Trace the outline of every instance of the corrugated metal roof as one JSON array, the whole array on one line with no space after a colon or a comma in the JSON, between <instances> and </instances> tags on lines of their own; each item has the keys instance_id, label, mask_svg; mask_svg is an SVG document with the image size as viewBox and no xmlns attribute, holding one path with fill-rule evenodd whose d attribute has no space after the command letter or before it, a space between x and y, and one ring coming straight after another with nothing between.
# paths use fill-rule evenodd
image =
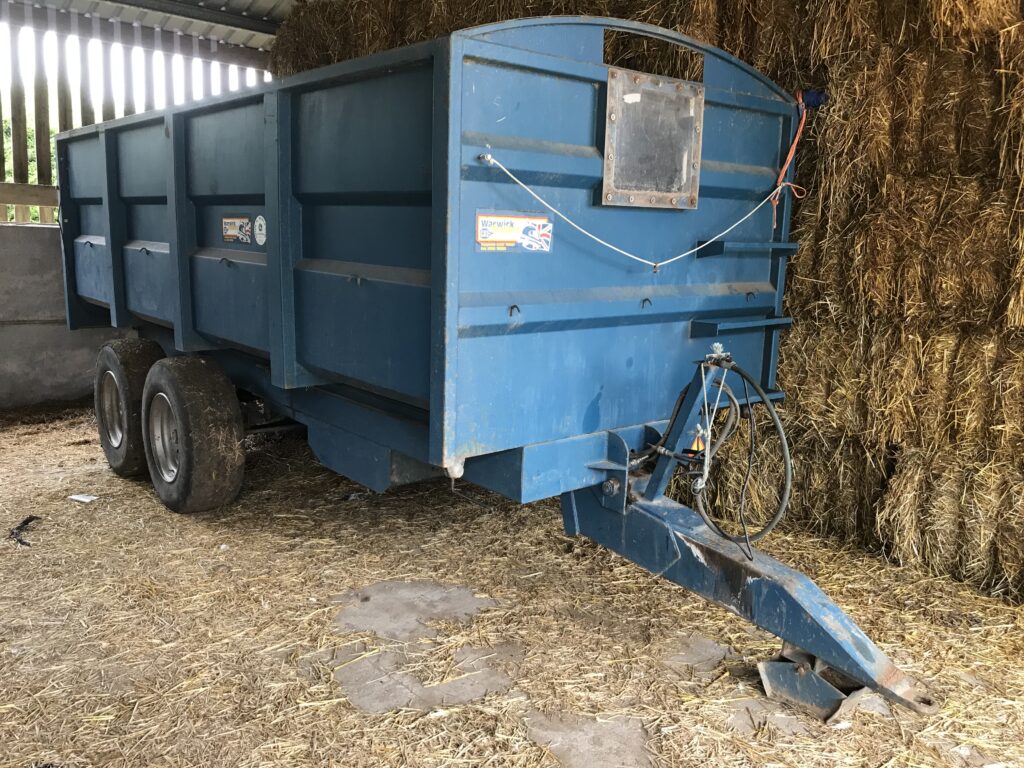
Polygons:
<instances>
[{"instance_id":1,"label":"corrugated metal roof","mask_svg":"<svg viewBox=\"0 0 1024 768\"><path fill-rule=\"evenodd\" d=\"M247 21L256 20L278 24L289 14L294 4L294 0L204 0L180 0L169 2L110 2L102 0L37 0L36 6L98 17L102 19L120 21L127 24L135 23L187 35L255 49L269 49L274 34L246 29ZM197 15L204 16L204 9L238 17L238 26L230 26L230 19L225 16L226 23L222 24L199 20L186 16L193 11L189 6L194 6ZM169 7L182 13L168 13L141 6Z\"/></svg>"}]
</instances>

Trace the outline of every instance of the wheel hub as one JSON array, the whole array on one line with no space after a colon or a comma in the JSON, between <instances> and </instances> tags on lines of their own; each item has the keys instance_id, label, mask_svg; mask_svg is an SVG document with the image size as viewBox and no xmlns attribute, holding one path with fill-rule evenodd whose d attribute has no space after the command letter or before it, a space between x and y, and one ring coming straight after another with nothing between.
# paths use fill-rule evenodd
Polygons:
<instances>
[{"instance_id":1,"label":"wheel hub","mask_svg":"<svg viewBox=\"0 0 1024 768\"><path fill-rule=\"evenodd\" d=\"M120 447L124 439L125 427L125 418L121 408L121 393L116 379L112 371L107 370L100 381L99 399L101 428L110 446L116 449Z\"/></svg>"},{"instance_id":2,"label":"wheel hub","mask_svg":"<svg viewBox=\"0 0 1024 768\"><path fill-rule=\"evenodd\" d=\"M151 453L158 472L165 482L170 483L174 481L178 473L179 465L179 430L177 420L167 396L162 392L155 395L150 404L148 422Z\"/></svg>"}]
</instances>

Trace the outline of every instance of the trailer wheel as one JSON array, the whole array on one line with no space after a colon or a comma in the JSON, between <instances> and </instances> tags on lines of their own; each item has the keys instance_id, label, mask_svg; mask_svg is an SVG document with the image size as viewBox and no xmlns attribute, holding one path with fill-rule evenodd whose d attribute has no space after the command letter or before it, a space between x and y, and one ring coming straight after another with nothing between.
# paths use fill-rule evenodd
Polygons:
<instances>
[{"instance_id":1,"label":"trailer wheel","mask_svg":"<svg viewBox=\"0 0 1024 768\"><path fill-rule=\"evenodd\" d=\"M219 364L211 359L199 357L176 357L162 360L152 367L146 379L143 397L143 432L146 456L152 481L159 497L165 506L178 513L199 512L230 503L239 494L244 472L243 425L240 407L233 385Z\"/></svg>"},{"instance_id":2,"label":"trailer wheel","mask_svg":"<svg viewBox=\"0 0 1024 768\"><path fill-rule=\"evenodd\" d=\"M149 368L164 356L161 347L153 341L142 339L119 339L105 343L98 353L94 384L94 406L101 446L110 467L117 474L124 477L135 477L145 473L147 464L142 433L142 405L144 385Z\"/></svg>"}]
</instances>

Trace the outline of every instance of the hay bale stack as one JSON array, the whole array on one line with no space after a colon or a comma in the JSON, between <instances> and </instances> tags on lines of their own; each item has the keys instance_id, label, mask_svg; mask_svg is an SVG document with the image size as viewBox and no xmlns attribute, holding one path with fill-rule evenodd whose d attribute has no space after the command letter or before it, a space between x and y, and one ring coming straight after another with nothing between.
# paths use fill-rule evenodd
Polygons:
<instances>
[{"instance_id":1,"label":"hay bale stack","mask_svg":"<svg viewBox=\"0 0 1024 768\"><path fill-rule=\"evenodd\" d=\"M790 395L787 410L798 465L792 517L815 530L877 547L902 563L915 563L1015 599L1024 599L1024 123L1024 20L1018 0L852 0L843 3L818 0L502 0L488 4L435 0L302 0L282 27L271 60L279 76L498 19L558 13L613 15L669 27L724 48L755 65L785 87L825 86L833 98L829 107L812 117L797 163L797 180L812 192L795 210L794 231L804 245L790 263L787 305L796 322L781 349L780 383ZM622 66L698 77L693 59L670 47L612 34L606 45L606 60ZM747 467L741 452L723 454L717 497L727 510L737 503ZM763 479L748 487L748 496L768 505L778 488ZM763 450L754 470L771 471L770 451Z\"/></svg>"},{"instance_id":2,"label":"hay bale stack","mask_svg":"<svg viewBox=\"0 0 1024 768\"><path fill-rule=\"evenodd\" d=\"M1005 179L1016 178L1019 184L1024 175L1024 23L1019 23L1001 30L998 47L999 77L1001 81L1002 101L998 104L1001 120L997 137L1000 165L1000 175Z\"/></svg>"},{"instance_id":3,"label":"hay bale stack","mask_svg":"<svg viewBox=\"0 0 1024 768\"><path fill-rule=\"evenodd\" d=\"M1024 514L1014 494L1024 493L1024 346L1016 329L1024 327L1024 236L1021 225L1024 122L1024 30L1017 3L936 1L886 4L861 0L843 5L807 4L816 30L814 53L840 108L815 116L818 168L804 176L817 195L810 249L792 260L791 283L798 287L788 305L798 328L783 342L781 379L806 391L791 390L791 417L821 435L826 430L860 441L872 465L883 468L873 506L873 527L883 551L901 563L917 564L1017 600L1024 598ZM784 368L792 362L819 366L826 376L843 375L834 358L859 349L860 369L843 384L823 381L804 371L796 382ZM840 411L822 390L845 390L856 407ZM808 505L803 515L817 530L830 532L821 515ZM845 475L835 473L840 483L854 485ZM811 338L829 338L816 349Z\"/></svg>"}]
</instances>

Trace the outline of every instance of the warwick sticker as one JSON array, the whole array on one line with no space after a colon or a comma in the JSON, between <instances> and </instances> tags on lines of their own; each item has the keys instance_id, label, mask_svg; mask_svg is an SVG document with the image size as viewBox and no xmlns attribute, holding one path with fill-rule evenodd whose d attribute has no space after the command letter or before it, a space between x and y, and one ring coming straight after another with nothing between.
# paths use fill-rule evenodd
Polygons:
<instances>
[{"instance_id":1,"label":"warwick sticker","mask_svg":"<svg viewBox=\"0 0 1024 768\"><path fill-rule=\"evenodd\" d=\"M553 224L548 216L539 214L529 214L518 212L484 212L478 211L476 217L476 243L478 251L515 252L551 252L553 237Z\"/></svg>"}]
</instances>

